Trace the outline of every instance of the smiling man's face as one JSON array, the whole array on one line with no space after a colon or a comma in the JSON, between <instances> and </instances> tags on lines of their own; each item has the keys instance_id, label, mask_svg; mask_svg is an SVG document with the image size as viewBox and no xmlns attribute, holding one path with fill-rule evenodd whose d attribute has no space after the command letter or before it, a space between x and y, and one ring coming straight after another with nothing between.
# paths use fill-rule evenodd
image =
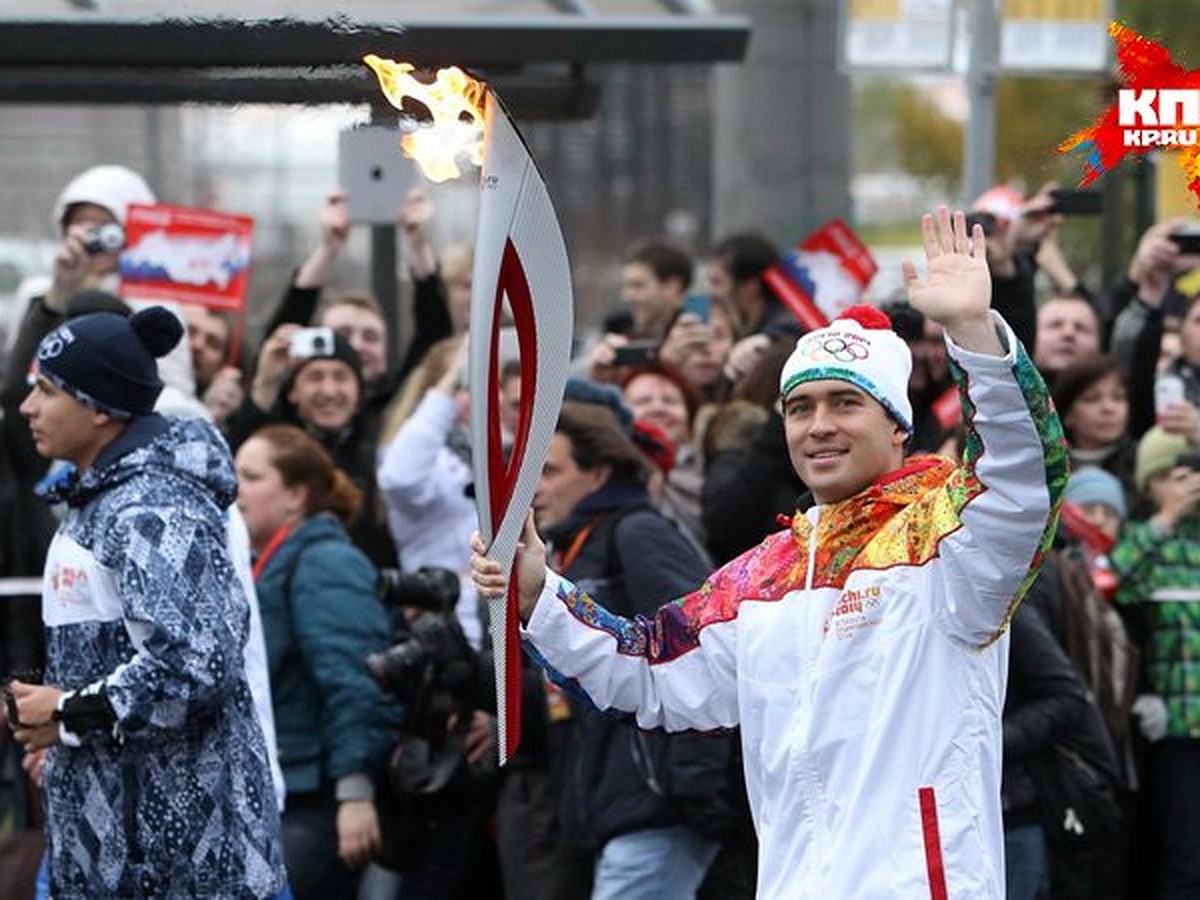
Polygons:
<instances>
[{"instance_id":1,"label":"smiling man's face","mask_svg":"<svg viewBox=\"0 0 1200 900\"><path fill-rule=\"evenodd\" d=\"M833 503L854 495L900 465L903 461L906 433L873 397L846 381L829 379L804 382L793 388L784 401L784 422L789 454L794 468L818 503Z\"/></svg>"},{"instance_id":2,"label":"smiling man's face","mask_svg":"<svg viewBox=\"0 0 1200 900\"><path fill-rule=\"evenodd\" d=\"M352 368L342 360L333 358L321 358L305 363L296 376L287 399L296 407L296 414L303 422L328 430L341 429L350 423L358 409L361 394L359 382Z\"/></svg>"}]
</instances>

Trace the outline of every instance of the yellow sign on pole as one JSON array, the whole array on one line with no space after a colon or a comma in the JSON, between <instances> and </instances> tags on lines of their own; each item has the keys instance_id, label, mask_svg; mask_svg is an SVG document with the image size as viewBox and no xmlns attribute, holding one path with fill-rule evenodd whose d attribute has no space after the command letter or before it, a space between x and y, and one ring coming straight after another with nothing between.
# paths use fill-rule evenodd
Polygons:
<instances>
[{"instance_id":1,"label":"yellow sign on pole","mask_svg":"<svg viewBox=\"0 0 1200 900\"><path fill-rule=\"evenodd\" d=\"M838 5L840 35L839 50L841 68L852 71L924 70L929 71L949 71L951 62L954 35L953 20L954 0L852 0Z\"/></svg>"},{"instance_id":2,"label":"yellow sign on pole","mask_svg":"<svg viewBox=\"0 0 1200 900\"><path fill-rule=\"evenodd\" d=\"M1004 19L1074 21L1102 19L1108 20L1105 0L1004 0L1002 14Z\"/></svg>"},{"instance_id":3,"label":"yellow sign on pole","mask_svg":"<svg viewBox=\"0 0 1200 900\"><path fill-rule=\"evenodd\" d=\"M1002 9L1000 61L1001 70L1030 73L1075 72L1093 72L1105 70L1109 66L1110 41L1106 29L1112 13L1112 0L1003 0Z\"/></svg>"}]
</instances>

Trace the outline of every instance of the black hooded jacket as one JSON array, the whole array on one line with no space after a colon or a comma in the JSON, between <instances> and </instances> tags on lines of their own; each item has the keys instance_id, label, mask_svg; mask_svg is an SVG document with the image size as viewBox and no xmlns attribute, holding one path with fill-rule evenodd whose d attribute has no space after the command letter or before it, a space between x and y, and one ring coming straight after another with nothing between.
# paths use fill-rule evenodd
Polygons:
<instances>
[{"instance_id":1,"label":"black hooded jacket","mask_svg":"<svg viewBox=\"0 0 1200 900\"><path fill-rule=\"evenodd\" d=\"M668 734L639 730L630 716L598 711L584 700L571 697L571 718L551 724L551 763L560 833L571 844L597 849L613 836L646 828L683 824L718 829L730 794L732 734ZM660 605L697 587L708 574L707 567L677 527L653 508L643 486L615 475L603 487L580 502L570 518L549 531L555 553L564 554L587 528L587 532L562 573L620 616L652 615Z\"/></svg>"}]
</instances>

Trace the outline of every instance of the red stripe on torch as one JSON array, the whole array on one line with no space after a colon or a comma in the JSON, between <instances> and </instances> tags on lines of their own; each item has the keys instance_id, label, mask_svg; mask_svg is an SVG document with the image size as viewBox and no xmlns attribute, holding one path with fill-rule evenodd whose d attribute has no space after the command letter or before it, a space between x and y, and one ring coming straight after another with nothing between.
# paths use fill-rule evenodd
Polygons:
<instances>
[{"instance_id":1,"label":"red stripe on torch","mask_svg":"<svg viewBox=\"0 0 1200 900\"><path fill-rule=\"evenodd\" d=\"M503 250L496 292L492 332L490 338L488 378L488 461L493 535L499 529L510 502L520 468L525 456L532 421L537 370L537 325L528 280L514 244L508 239ZM522 384L517 427L510 459L504 462L498 405L499 399L499 334L503 303L507 295L517 334ZM519 648L519 604L515 572L509 583L507 602L507 628L504 647L492 649L505 654L507 679L504 686L506 703L506 758L511 758L520 742L521 702L521 660Z\"/></svg>"}]
</instances>

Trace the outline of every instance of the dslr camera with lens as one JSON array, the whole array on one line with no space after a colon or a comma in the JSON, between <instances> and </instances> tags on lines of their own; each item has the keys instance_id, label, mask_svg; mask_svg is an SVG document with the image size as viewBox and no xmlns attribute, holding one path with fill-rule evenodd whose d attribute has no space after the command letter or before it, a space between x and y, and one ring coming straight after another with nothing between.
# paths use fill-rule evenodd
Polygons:
<instances>
[{"instance_id":1,"label":"dslr camera with lens","mask_svg":"<svg viewBox=\"0 0 1200 900\"><path fill-rule=\"evenodd\" d=\"M381 570L377 583L377 595L390 610L406 608L420 611L411 618L398 616L400 624L391 647L367 657L366 663L373 676L384 689L411 708L422 693L434 690L446 691L455 696L470 688L477 677L478 668L474 653L453 613L460 591L460 582L456 573L440 567L424 567L411 574L393 569Z\"/></svg>"},{"instance_id":2,"label":"dslr camera with lens","mask_svg":"<svg viewBox=\"0 0 1200 900\"><path fill-rule=\"evenodd\" d=\"M367 668L387 693L404 707L404 725L388 766L389 793L376 798L390 824L380 860L400 872L418 862L430 836L437 830L437 823L478 804L486 795L493 771L490 767L467 764L464 741L476 710L489 708L493 689L489 669L469 643L454 613L461 589L458 574L444 568L426 567L411 573L390 569L381 570L376 591L397 622L392 647L366 657Z\"/></svg>"}]
</instances>

